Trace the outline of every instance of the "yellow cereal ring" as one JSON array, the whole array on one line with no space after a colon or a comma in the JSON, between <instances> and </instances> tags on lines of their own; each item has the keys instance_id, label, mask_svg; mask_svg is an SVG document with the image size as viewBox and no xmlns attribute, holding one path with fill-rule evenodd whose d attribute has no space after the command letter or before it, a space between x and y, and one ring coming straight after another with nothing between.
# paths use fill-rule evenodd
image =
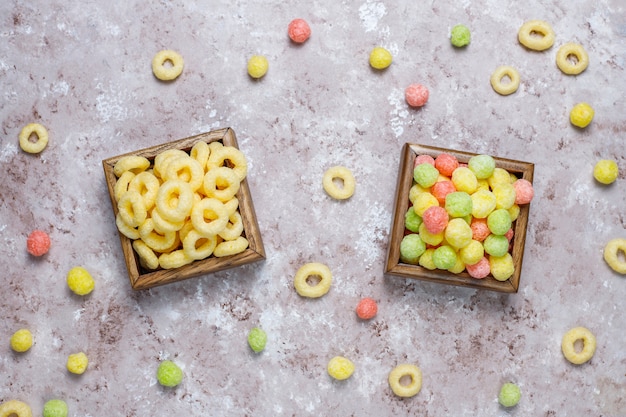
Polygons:
<instances>
[{"instance_id":1,"label":"yellow cereal ring","mask_svg":"<svg viewBox=\"0 0 626 417\"><path fill-rule=\"evenodd\" d=\"M122 157L122 158L116 162L113 169L114 173L118 178L125 172L130 171L137 174L149 168L150 162L147 158L139 156L133 155Z\"/></svg>"},{"instance_id":2,"label":"yellow cereal ring","mask_svg":"<svg viewBox=\"0 0 626 417\"><path fill-rule=\"evenodd\" d=\"M229 217L223 203L215 198L206 198L195 204L191 212L191 221L195 229L202 235L206 237L216 235L224 229L228 223Z\"/></svg>"},{"instance_id":3,"label":"yellow cereal ring","mask_svg":"<svg viewBox=\"0 0 626 417\"><path fill-rule=\"evenodd\" d=\"M166 220L173 222L178 222L182 221L190 214L193 204L193 191L189 183L178 180L166 180L161 186L157 194L155 205L160 215Z\"/></svg>"},{"instance_id":4,"label":"yellow cereal ring","mask_svg":"<svg viewBox=\"0 0 626 417\"><path fill-rule=\"evenodd\" d=\"M132 244L135 251L139 256L141 265L148 269L153 270L157 269L159 266L159 262L158 258L155 253L146 243L141 240L134 240Z\"/></svg>"},{"instance_id":5,"label":"yellow cereal ring","mask_svg":"<svg viewBox=\"0 0 626 417\"><path fill-rule=\"evenodd\" d=\"M188 156L184 151L177 149L169 149L160 153L155 157L153 167L154 173L156 177L162 178L167 169L167 164L173 159L180 156Z\"/></svg>"},{"instance_id":6,"label":"yellow cereal ring","mask_svg":"<svg viewBox=\"0 0 626 417\"><path fill-rule=\"evenodd\" d=\"M232 168L241 182L247 176L247 161L243 153L235 147L229 146L224 146L220 147L212 144L220 142L212 142L209 146L213 146L207 162L207 168L209 171L214 168L224 166L232 166Z\"/></svg>"},{"instance_id":7,"label":"yellow cereal ring","mask_svg":"<svg viewBox=\"0 0 626 417\"><path fill-rule=\"evenodd\" d=\"M224 205L229 216L236 212L236 211L239 207L239 202L237 198L233 197L232 199L226 202L224 202Z\"/></svg>"},{"instance_id":8,"label":"yellow cereal ring","mask_svg":"<svg viewBox=\"0 0 626 417\"><path fill-rule=\"evenodd\" d=\"M139 233L141 238L148 247L158 252L164 252L173 246L176 240L176 232L166 232L161 234L154 230L154 224L152 219L148 218L139 227Z\"/></svg>"},{"instance_id":9,"label":"yellow cereal ring","mask_svg":"<svg viewBox=\"0 0 626 417\"><path fill-rule=\"evenodd\" d=\"M0 404L0 417L32 417L32 411L29 405L24 402L17 400L10 400Z\"/></svg>"},{"instance_id":10,"label":"yellow cereal ring","mask_svg":"<svg viewBox=\"0 0 626 417\"><path fill-rule=\"evenodd\" d=\"M298 294L303 297L316 298L323 296L329 291L332 281L332 274L328 266L321 263L312 262L314 263L307 263L300 267L296 273L294 279L294 286ZM314 285L309 284L308 277L316 276L320 278L319 282Z\"/></svg>"},{"instance_id":11,"label":"yellow cereal ring","mask_svg":"<svg viewBox=\"0 0 626 417\"><path fill-rule=\"evenodd\" d=\"M170 81L176 79L182 72L184 65L184 61L181 55L172 50L162 50L155 55L152 61L152 70L154 74L159 80L166 81ZM164 64L168 61L170 62L171 66L167 66Z\"/></svg>"},{"instance_id":12,"label":"yellow cereal ring","mask_svg":"<svg viewBox=\"0 0 626 417\"><path fill-rule=\"evenodd\" d=\"M192 221L191 223L191 219L187 219L184 223L180 230L178 232L179 238L183 241L188 233L192 230L195 230Z\"/></svg>"},{"instance_id":13,"label":"yellow cereal ring","mask_svg":"<svg viewBox=\"0 0 626 417\"><path fill-rule=\"evenodd\" d=\"M177 232L184 226L185 220L174 222L164 219L159 212L157 208L153 208L150 215L153 222L154 231L155 230L162 234L169 232Z\"/></svg>"},{"instance_id":14,"label":"yellow cereal ring","mask_svg":"<svg viewBox=\"0 0 626 417\"><path fill-rule=\"evenodd\" d=\"M620 259L619 252L622 252L623 255L626 255L626 239L621 238L617 238L609 241L605 247L603 253L604 259L611 268L616 272L622 274L626 274L626 262Z\"/></svg>"},{"instance_id":15,"label":"yellow cereal ring","mask_svg":"<svg viewBox=\"0 0 626 417\"><path fill-rule=\"evenodd\" d=\"M327 194L333 198L341 200L350 198L354 193L355 189L355 181L352 173L348 168L341 166L335 166L326 170L323 176L323 187ZM343 183L342 187L337 186L333 180L338 179Z\"/></svg>"},{"instance_id":16,"label":"yellow cereal ring","mask_svg":"<svg viewBox=\"0 0 626 417\"><path fill-rule=\"evenodd\" d=\"M114 186L114 197L118 203L121 197L128 189L131 180L135 177L135 173L131 171L125 171L117 180Z\"/></svg>"},{"instance_id":17,"label":"yellow cereal ring","mask_svg":"<svg viewBox=\"0 0 626 417\"><path fill-rule=\"evenodd\" d=\"M45 127L37 123L30 123L23 127L18 136L19 140L19 144L22 150L28 153L33 153L31 154L40 153L47 146L49 137L48 133ZM30 138L33 134L37 137L37 142L31 142Z\"/></svg>"},{"instance_id":18,"label":"yellow cereal ring","mask_svg":"<svg viewBox=\"0 0 626 417\"><path fill-rule=\"evenodd\" d=\"M118 212L121 216L124 222L131 227L137 227L145 221L147 217L147 210L142 196L137 191L128 191L122 195L122 196L118 202Z\"/></svg>"},{"instance_id":19,"label":"yellow cereal ring","mask_svg":"<svg viewBox=\"0 0 626 417\"><path fill-rule=\"evenodd\" d=\"M116 225L120 233L121 233L128 238L134 240L140 238L138 229L127 224L123 219L119 211L116 217Z\"/></svg>"},{"instance_id":20,"label":"yellow cereal ring","mask_svg":"<svg viewBox=\"0 0 626 417\"><path fill-rule=\"evenodd\" d=\"M498 94L503 95L509 95L517 91L520 83L520 77L518 72L513 67L509 66L499 66L492 74L490 80L492 87ZM504 78L508 78L509 82L504 84L503 80Z\"/></svg>"},{"instance_id":21,"label":"yellow cereal ring","mask_svg":"<svg viewBox=\"0 0 626 417\"><path fill-rule=\"evenodd\" d=\"M216 198L222 202L226 202L233 198L240 188L240 181L238 176L233 169L224 166L212 168L204 175L203 186L204 194L210 198Z\"/></svg>"},{"instance_id":22,"label":"yellow cereal ring","mask_svg":"<svg viewBox=\"0 0 626 417\"><path fill-rule=\"evenodd\" d=\"M218 151L224 147L224 146L221 142L217 141L213 141L208 144L210 152L210 154L214 153L214 152Z\"/></svg>"},{"instance_id":23,"label":"yellow cereal ring","mask_svg":"<svg viewBox=\"0 0 626 417\"><path fill-rule=\"evenodd\" d=\"M182 242L183 242L183 250L185 255L190 258L196 260L205 259L211 255L216 247L217 243L217 238L215 235L211 236L202 236L195 230L190 230L186 235Z\"/></svg>"},{"instance_id":24,"label":"yellow cereal ring","mask_svg":"<svg viewBox=\"0 0 626 417\"><path fill-rule=\"evenodd\" d=\"M412 397L418 394L422 386L422 373L419 367L412 364L402 364L397 366L388 374L388 382L394 394L400 397ZM410 380L408 385L401 384L401 379L409 376Z\"/></svg>"},{"instance_id":25,"label":"yellow cereal ring","mask_svg":"<svg viewBox=\"0 0 626 417\"><path fill-rule=\"evenodd\" d=\"M555 34L549 23L541 20L531 20L524 23L520 28L518 32L518 39L520 43L531 50L540 51L548 49L553 45L555 38Z\"/></svg>"},{"instance_id":26,"label":"yellow cereal ring","mask_svg":"<svg viewBox=\"0 0 626 417\"><path fill-rule=\"evenodd\" d=\"M561 346L564 357L569 361L574 364L580 365L590 360L594 354L596 349L596 338L589 330L583 327L576 327L568 331L563 337ZM580 352L576 351L575 342L579 340L582 341L583 346Z\"/></svg>"},{"instance_id":27,"label":"yellow cereal ring","mask_svg":"<svg viewBox=\"0 0 626 417\"><path fill-rule=\"evenodd\" d=\"M130 182L128 186L128 190L132 190L138 192L142 197L147 210L150 210L155 204L157 194L160 186L160 182L154 174L145 170L136 175Z\"/></svg>"},{"instance_id":28,"label":"yellow cereal ring","mask_svg":"<svg viewBox=\"0 0 626 417\"><path fill-rule=\"evenodd\" d=\"M188 156L184 157L173 158L167 165L166 172L162 173L165 180L181 180L189 183L193 191L198 190L202 185L205 172L200 163L194 159Z\"/></svg>"},{"instance_id":29,"label":"yellow cereal ring","mask_svg":"<svg viewBox=\"0 0 626 417\"><path fill-rule=\"evenodd\" d=\"M225 241L218 243L213 252L214 257L223 257L238 254L246 250L249 245L248 241L244 236L240 236L233 240Z\"/></svg>"},{"instance_id":30,"label":"yellow cereal ring","mask_svg":"<svg viewBox=\"0 0 626 417\"><path fill-rule=\"evenodd\" d=\"M182 249L178 249L169 253L164 253L159 256L159 264L161 268L166 269L173 269L178 268L191 263L195 260L190 258L186 255Z\"/></svg>"},{"instance_id":31,"label":"yellow cereal ring","mask_svg":"<svg viewBox=\"0 0 626 417\"><path fill-rule=\"evenodd\" d=\"M569 75L575 75L579 74L585 70L589 63L589 58L587 53L581 45L573 43L568 43L561 46L557 52L556 61L557 65L562 72Z\"/></svg>"},{"instance_id":32,"label":"yellow cereal ring","mask_svg":"<svg viewBox=\"0 0 626 417\"><path fill-rule=\"evenodd\" d=\"M220 237L227 241L236 239L241 235L244 229L242 219L240 213L236 211L229 216L229 221L221 232L217 233Z\"/></svg>"},{"instance_id":33,"label":"yellow cereal ring","mask_svg":"<svg viewBox=\"0 0 626 417\"><path fill-rule=\"evenodd\" d=\"M195 160L200 163L203 170L206 168L208 159L210 154L210 150L209 146L206 142L202 141L198 141L190 150L190 156Z\"/></svg>"}]
</instances>

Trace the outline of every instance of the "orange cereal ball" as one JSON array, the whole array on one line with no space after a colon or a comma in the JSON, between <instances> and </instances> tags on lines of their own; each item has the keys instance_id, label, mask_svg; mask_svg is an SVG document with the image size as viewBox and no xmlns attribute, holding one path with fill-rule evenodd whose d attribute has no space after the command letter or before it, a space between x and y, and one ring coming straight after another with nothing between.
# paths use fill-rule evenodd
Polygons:
<instances>
[{"instance_id":1,"label":"orange cereal ball","mask_svg":"<svg viewBox=\"0 0 626 417\"><path fill-rule=\"evenodd\" d=\"M449 177L451 176L455 169L459 167L459 162L456 157L447 153L440 153L435 160L435 166L442 175Z\"/></svg>"},{"instance_id":2,"label":"orange cereal ball","mask_svg":"<svg viewBox=\"0 0 626 417\"><path fill-rule=\"evenodd\" d=\"M356 308L356 313L359 318L363 320L367 320L371 319L376 316L378 309L377 304L375 300L369 297L364 297L366 298L361 299L358 304Z\"/></svg>"},{"instance_id":3,"label":"orange cereal ball","mask_svg":"<svg viewBox=\"0 0 626 417\"><path fill-rule=\"evenodd\" d=\"M405 99L408 104L412 107L422 107L428 100L429 96L429 92L428 88L421 84L410 84L405 90Z\"/></svg>"},{"instance_id":4,"label":"orange cereal ball","mask_svg":"<svg viewBox=\"0 0 626 417\"><path fill-rule=\"evenodd\" d=\"M291 40L296 43L304 43L310 37L311 33L311 29L307 22L303 19L298 18L291 21L288 26L288 34Z\"/></svg>"},{"instance_id":5,"label":"orange cereal ball","mask_svg":"<svg viewBox=\"0 0 626 417\"><path fill-rule=\"evenodd\" d=\"M513 183L515 189L516 195L515 200L515 204L519 205L520 204L527 204L531 202L534 196L534 190L533 186L531 182L525 179L520 178Z\"/></svg>"},{"instance_id":6,"label":"orange cereal ball","mask_svg":"<svg viewBox=\"0 0 626 417\"><path fill-rule=\"evenodd\" d=\"M456 188L452 182L453 181L445 180L443 181L439 181L431 187L431 194L436 197L440 205L445 204L445 199L447 195L453 192L457 191Z\"/></svg>"},{"instance_id":7,"label":"orange cereal ball","mask_svg":"<svg viewBox=\"0 0 626 417\"><path fill-rule=\"evenodd\" d=\"M30 254L34 256L41 256L47 253L50 247L50 240L49 236L46 232L39 230L35 230L27 237L27 249Z\"/></svg>"}]
</instances>

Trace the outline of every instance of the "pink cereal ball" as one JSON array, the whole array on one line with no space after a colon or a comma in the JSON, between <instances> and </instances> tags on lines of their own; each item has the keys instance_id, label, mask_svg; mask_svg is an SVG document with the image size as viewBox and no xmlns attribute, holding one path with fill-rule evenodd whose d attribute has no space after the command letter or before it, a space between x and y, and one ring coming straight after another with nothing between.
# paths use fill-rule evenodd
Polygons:
<instances>
[{"instance_id":1,"label":"pink cereal ball","mask_svg":"<svg viewBox=\"0 0 626 417\"><path fill-rule=\"evenodd\" d=\"M440 204L443 205L445 204L445 198L449 193L456 192L456 188L452 182L453 181L440 181L436 183L431 187L431 194L436 197Z\"/></svg>"},{"instance_id":2,"label":"pink cereal ball","mask_svg":"<svg viewBox=\"0 0 626 417\"><path fill-rule=\"evenodd\" d=\"M356 313L359 318L364 320L368 320L374 317L377 313L378 307L376 301L371 298L368 297L361 299L357 306Z\"/></svg>"},{"instance_id":3,"label":"pink cereal ball","mask_svg":"<svg viewBox=\"0 0 626 417\"><path fill-rule=\"evenodd\" d=\"M522 179L517 179L513 184L516 194L515 200L515 204L527 204L531 202L534 196L534 190L532 184L528 180Z\"/></svg>"},{"instance_id":4,"label":"pink cereal ball","mask_svg":"<svg viewBox=\"0 0 626 417\"><path fill-rule=\"evenodd\" d=\"M423 154L417 156L414 163L414 167L416 167L421 164L423 163L427 163L432 165L435 166L435 159L429 155Z\"/></svg>"},{"instance_id":5,"label":"pink cereal ball","mask_svg":"<svg viewBox=\"0 0 626 417\"><path fill-rule=\"evenodd\" d=\"M420 107L424 105L428 101L429 95L429 90L424 86L420 84L410 84L405 90L405 99L408 104L413 107Z\"/></svg>"},{"instance_id":6,"label":"pink cereal ball","mask_svg":"<svg viewBox=\"0 0 626 417\"><path fill-rule=\"evenodd\" d=\"M47 253L50 247L50 239L47 233L43 231L39 230L35 230L27 237L27 249L30 254L34 256L41 256Z\"/></svg>"},{"instance_id":7,"label":"pink cereal ball","mask_svg":"<svg viewBox=\"0 0 626 417\"><path fill-rule=\"evenodd\" d=\"M514 232L513 227L506 232L504 236L508 239L509 243L511 241L514 235Z\"/></svg>"},{"instance_id":8,"label":"pink cereal ball","mask_svg":"<svg viewBox=\"0 0 626 417\"><path fill-rule=\"evenodd\" d=\"M288 34L291 40L296 43L303 43L311 36L311 31L310 27L306 21L302 19L298 18L291 21L288 27Z\"/></svg>"},{"instance_id":9,"label":"pink cereal ball","mask_svg":"<svg viewBox=\"0 0 626 417\"><path fill-rule=\"evenodd\" d=\"M435 161L435 166L442 175L449 177L451 177L453 172L460 165L456 157L452 155L445 153L441 153L443 154L438 155Z\"/></svg>"},{"instance_id":10,"label":"pink cereal ball","mask_svg":"<svg viewBox=\"0 0 626 417\"><path fill-rule=\"evenodd\" d=\"M449 218L448 212L443 207L437 206L431 206L423 213L422 220L423 218L423 223L427 231L432 234L437 234L443 232L448 224Z\"/></svg>"},{"instance_id":11,"label":"pink cereal ball","mask_svg":"<svg viewBox=\"0 0 626 417\"><path fill-rule=\"evenodd\" d=\"M470 227L472 231L472 239L481 242L485 240L488 235L492 234L488 227L486 219L473 218L471 222Z\"/></svg>"},{"instance_id":12,"label":"pink cereal ball","mask_svg":"<svg viewBox=\"0 0 626 417\"><path fill-rule=\"evenodd\" d=\"M490 265L488 259L484 256L480 261L473 265L466 265L466 269L469 275L474 278L478 279L482 279L488 276L490 272Z\"/></svg>"}]
</instances>

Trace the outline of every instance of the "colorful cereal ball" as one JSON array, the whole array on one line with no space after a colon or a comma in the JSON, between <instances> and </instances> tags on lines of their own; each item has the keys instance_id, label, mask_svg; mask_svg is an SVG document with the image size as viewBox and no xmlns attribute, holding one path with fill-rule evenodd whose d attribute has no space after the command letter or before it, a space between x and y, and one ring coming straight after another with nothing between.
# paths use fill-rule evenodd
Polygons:
<instances>
[{"instance_id":1,"label":"colorful cereal ball","mask_svg":"<svg viewBox=\"0 0 626 417\"><path fill-rule=\"evenodd\" d=\"M489 155L475 155L469 159L468 164L468 168L475 174L477 179L486 179L490 177L493 173L495 169L495 160Z\"/></svg>"},{"instance_id":2,"label":"colorful cereal ball","mask_svg":"<svg viewBox=\"0 0 626 417\"><path fill-rule=\"evenodd\" d=\"M392 61L392 56L390 52L384 48L380 47L375 47L370 54L369 61L371 66L376 69L380 70L385 69L391 65Z\"/></svg>"},{"instance_id":3,"label":"colorful cereal ball","mask_svg":"<svg viewBox=\"0 0 626 417\"><path fill-rule=\"evenodd\" d=\"M520 204L527 204L531 202L534 197L534 189L532 183L525 179L521 178L516 180L513 184L516 194L515 200L515 204L519 205Z\"/></svg>"},{"instance_id":4,"label":"colorful cereal ball","mask_svg":"<svg viewBox=\"0 0 626 417\"><path fill-rule=\"evenodd\" d=\"M570 122L575 126L580 128L584 128L588 126L591 122L594 116L594 109L587 103L583 102L575 105L570 112Z\"/></svg>"},{"instance_id":5,"label":"colorful cereal ball","mask_svg":"<svg viewBox=\"0 0 626 417\"><path fill-rule=\"evenodd\" d=\"M491 191L484 189L479 189L471 195L472 205L472 211L471 213L474 218L486 218L496 207L497 200L495 195Z\"/></svg>"},{"instance_id":6,"label":"colorful cereal ball","mask_svg":"<svg viewBox=\"0 0 626 417\"><path fill-rule=\"evenodd\" d=\"M439 177L439 171L432 165L428 163L422 163L414 168L413 175L414 179L420 186L424 188L428 188L434 185L437 181Z\"/></svg>"},{"instance_id":7,"label":"colorful cereal ball","mask_svg":"<svg viewBox=\"0 0 626 417\"><path fill-rule=\"evenodd\" d=\"M10 341L11 348L16 352L20 352L20 353L28 351L32 347L33 343L33 339L32 334L28 329L19 329L11 336Z\"/></svg>"},{"instance_id":8,"label":"colorful cereal ball","mask_svg":"<svg viewBox=\"0 0 626 417\"><path fill-rule=\"evenodd\" d=\"M44 404L43 417L67 417L68 413L68 407L65 401L58 399L51 399Z\"/></svg>"},{"instance_id":9,"label":"colorful cereal ball","mask_svg":"<svg viewBox=\"0 0 626 417\"><path fill-rule=\"evenodd\" d=\"M456 157L447 153L440 153L435 160L435 166L441 174L445 176L450 177L454 171L460 165Z\"/></svg>"},{"instance_id":10,"label":"colorful cereal ball","mask_svg":"<svg viewBox=\"0 0 626 417\"><path fill-rule=\"evenodd\" d=\"M484 248L482 243L476 240L472 240L468 245L460 249L458 254L461 261L466 265L473 265L480 261L484 256Z\"/></svg>"},{"instance_id":11,"label":"colorful cereal ball","mask_svg":"<svg viewBox=\"0 0 626 417\"><path fill-rule=\"evenodd\" d=\"M169 360L163 360L159 365L157 372L157 379L159 383L163 386L168 387L174 387L178 385L182 382L183 376L183 371L178 365L173 362Z\"/></svg>"},{"instance_id":12,"label":"colorful cereal ball","mask_svg":"<svg viewBox=\"0 0 626 417\"><path fill-rule=\"evenodd\" d=\"M504 235L499 235L491 234L483 241L484 252L492 256L499 257L504 256L508 252L509 246L509 239Z\"/></svg>"},{"instance_id":13,"label":"colorful cereal ball","mask_svg":"<svg viewBox=\"0 0 626 417\"><path fill-rule=\"evenodd\" d=\"M450 193L457 191L452 181L446 180L442 181L437 181L431 188L431 193L438 201L440 205L444 205L446 196Z\"/></svg>"},{"instance_id":14,"label":"colorful cereal ball","mask_svg":"<svg viewBox=\"0 0 626 417\"><path fill-rule=\"evenodd\" d=\"M510 215L508 211L504 209L496 209L488 216L487 221L487 225L490 231L494 234L498 235L502 235L506 234L511 227L512 223Z\"/></svg>"},{"instance_id":15,"label":"colorful cereal ball","mask_svg":"<svg viewBox=\"0 0 626 417\"><path fill-rule=\"evenodd\" d=\"M464 219L460 218L455 218L450 220L444 234L445 239L448 243L448 244L457 249L460 249L468 245L472 240L472 231L470 226Z\"/></svg>"},{"instance_id":16,"label":"colorful cereal ball","mask_svg":"<svg viewBox=\"0 0 626 417\"><path fill-rule=\"evenodd\" d=\"M469 275L474 278L478 279L482 279L488 276L490 272L490 265L489 260L484 256L480 261L474 264L470 265L466 265L466 269Z\"/></svg>"},{"instance_id":17,"label":"colorful cereal ball","mask_svg":"<svg viewBox=\"0 0 626 417\"><path fill-rule=\"evenodd\" d=\"M443 207L435 206L430 206L424 213L422 219L424 224L429 233L435 234L440 233L444 231L448 223L449 216L447 211Z\"/></svg>"},{"instance_id":18,"label":"colorful cereal ball","mask_svg":"<svg viewBox=\"0 0 626 417\"><path fill-rule=\"evenodd\" d=\"M254 55L248 60L247 69L249 76L255 79L258 79L264 76L268 72L269 64L267 58L261 55Z\"/></svg>"},{"instance_id":19,"label":"colorful cereal ball","mask_svg":"<svg viewBox=\"0 0 626 417\"><path fill-rule=\"evenodd\" d=\"M353 374L355 367L353 363L348 359L344 357L340 356L335 356L328 362L327 369L328 374L333 378L337 380L344 380L349 378Z\"/></svg>"},{"instance_id":20,"label":"colorful cereal ball","mask_svg":"<svg viewBox=\"0 0 626 417\"><path fill-rule=\"evenodd\" d=\"M422 217L427 209L432 206L439 206L439 203L436 197L434 197L431 193L427 192L423 192L418 194L415 198L413 202L413 208L416 213L417 214Z\"/></svg>"},{"instance_id":21,"label":"colorful cereal ball","mask_svg":"<svg viewBox=\"0 0 626 417\"><path fill-rule=\"evenodd\" d=\"M455 250L451 247L447 245L441 245L434 251L432 260L436 268L440 269L447 270L454 267L457 262L457 255Z\"/></svg>"},{"instance_id":22,"label":"colorful cereal ball","mask_svg":"<svg viewBox=\"0 0 626 417\"><path fill-rule=\"evenodd\" d=\"M501 388L498 396L498 400L501 405L505 407L512 407L518 404L521 398L521 393L520 389L516 384L510 383L505 383Z\"/></svg>"},{"instance_id":23,"label":"colorful cereal ball","mask_svg":"<svg viewBox=\"0 0 626 417\"><path fill-rule=\"evenodd\" d=\"M425 224L422 223L419 229L419 235L422 241L426 244L432 246L437 246L443 242L444 236L444 232L436 233L430 233L426 228Z\"/></svg>"},{"instance_id":24,"label":"colorful cereal ball","mask_svg":"<svg viewBox=\"0 0 626 417\"><path fill-rule=\"evenodd\" d=\"M367 320L371 319L376 316L378 309L377 304L375 300L369 297L364 297L366 298L361 299L358 304L356 308L356 313L359 318L363 320Z\"/></svg>"},{"instance_id":25,"label":"colorful cereal ball","mask_svg":"<svg viewBox=\"0 0 626 417\"><path fill-rule=\"evenodd\" d=\"M419 259L426 249L426 246L424 242L418 234L410 234L403 237L400 246L400 257L403 262L411 264L418 264Z\"/></svg>"},{"instance_id":26,"label":"colorful cereal ball","mask_svg":"<svg viewBox=\"0 0 626 417\"><path fill-rule=\"evenodd\" d=\"M405 214L405 228L410 231L417 233L419 230L419 228L423 221L422 217L418 216L413 207L409 207L409 208Z\"/></svg>"},{"instance_id":27,"label":"colorful cereal ball","mask_svg":"<svg viewBox=\"0 0 626 417\"><path fill-rule=\"evenodd\" d=\"M300 44L305 42L310 37L311 33L311 29L307 22L303 19L298 18L293 20L292 20L288 26L288 34L291 40L296 43Z\"/></svg>"},{"instance_id":28,"label":"colorful cereal ball","mask_svg":"<svg viewBox=\"0 0 626 417\"><path fill-rule=\"evenodd\" d=\"M27 237L27 249L30 254L34 256L41 256L47 253L50 247L51 242L49 236L46 232L39 230L35 230Z\"/></svg>"},{"instance_id":29,"label":"colorful cereal ball","mask_svg":"<svg viewBox=\"0 0 626 417\"><path fill-rule=\"evenodd\" d=\"M74 374L78 374L79 375L84 373L88 366L88 358L84 352L80 352L73 354L69 354L66 365L68 371Z\"/></svg>"},{"instance_id":30,"label":"colorful cereal ball","mask_svg":"<svg viewBox=\"0 0 626 417\"><path fill-rule=\"evenodd\" d=\"M457 190L458 191L464 191L470 194L474 193L478 187L478 180L474 172L467 167L461 166L454 171L451 179Z\"/></svg>"},{"instance_id":31,"label":"colorful cereal ball","mask_svg":"<svg viewBox=\"0 0 626 417\"><path fill-rule=\"evenodd\" d=\"M408 104L412 107L421 107L427 103L429 96L429 89L421 84L410 84L405 90L405 99Z\"/></svg>"},{"instance_id":32,"label":"colorful cereal ball","mask_svg":"<svg viewBox=\"0 0 626 417\"><path fill-rule=\"evenodd\" d=\"M90 274L85 268L77 266L73 268L68 272L67 277L67 282L68 286L72 291L78 295L86 295L93 291L95 284L94 280Z\"/></svg>"},{"instance_id":33,"label":"colorful cereal ball","mask_svg":"<svg viewBox=\"0 0 626 417\"><path fill-rule=\"evenodd\" d=\"M594 167L593 174L594 178L599 182L607 185L612 183L618 178L619 172L617 163L613 160L599 160Z\"/></svg>"},{"instance_id":34,"label":"colorful cereal ball","mask_svg":"<svg viewBox=\"0 0 626 417\"><path fill-rule=\"evenodd\" d=\"M514 264L512 257L508 252L503 256L498 257L494 256L489 256L489 263L490 271L492 275L496 280L501 281L505 281L510 278L513 274L515 269Z\"/></svg>"},{"instance_id":35,"label":"colorful cereal ball","mask_svg":"<svg viewBox=\"0 0 626 417\"><path fill-rule=\"evenodd\" d=\"M516 189L512 183L497 183L493 188L492 192L496 199L496 209L508 209L514 205L517 197L517 193Z\"/></svg>"},{"instance_id":36,"label":"colorful cereal ball","mask_svg":"<svg viewBox=\"0 0 626 417\"><path fill-rule=\"evenodd\" d=\"M470 42L471 38L471 34L469 29L466 25L458 24L452 28L450 36L450 40L452 45L456 47L462 47L467 46Z\"/></svg>"},{"instance_id":37,"label":"colorful cereal ball","mask_svg":"<svg viewBox=\"0 0 626 417\"><path fill-rule=\"evenodd\" d=\"M419 259L419 266L420 266L429 270L433 270L437 268L434 264L433 260L433 256L435 249L431 248L430 248L425 250L425 251Z\"/></svg>"},{"instance_id":38,"label":"colorful cereal ball","mask_svg":"<svg viewBox=\"0 0 626 417\"><path fill-rule=\"evenodd\" d=\"M464 217L472 213L473 205L471 196L467 192L461 191L458 191L447 194L445 200L445 210L450 216L455 218Z\"/></svg>"},{"instance_id":39,"label":"colorful cereal ball","mask_svg":"<svg viewBox=\"0 0 626 417\"><path fill-rule=\"evenodd\" d=\"M253 327L250 331L248 335L248 343L251 349L256 353L258 353L264 350L266 345L267 339L267 335L265 331L258 327Z\"/></svg>"}]
</instances>

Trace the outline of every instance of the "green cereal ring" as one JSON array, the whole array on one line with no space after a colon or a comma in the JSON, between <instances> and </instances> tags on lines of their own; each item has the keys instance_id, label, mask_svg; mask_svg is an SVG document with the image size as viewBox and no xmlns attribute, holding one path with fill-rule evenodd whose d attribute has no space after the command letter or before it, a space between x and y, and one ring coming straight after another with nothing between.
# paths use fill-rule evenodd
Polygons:
<instances>
[{"instance_id":1,"label":"green cereal ring","mask_svg":"<svg viewBox=\"0 0 626 417\"><path fill-rule=\"evenodd\" d=\"M258 353L264 350L266 345L267 339L267 335L265 331L257 327L253 327L250 331L248 335L248 343L250 347L254 352Z\"/></svg>"},{"instance_id":2,"label":"green cereal ring","mask_svg":"<svg viewBox=\"0 0 626 417\"><path fill-rule=\"evenodd\" d=\"M501 281L505 281L510 278L513 274L515 269L514 263L512 257L509 252L503 256L499 257L493 256L489 256L489 261L490 269L491 273L496 280Z\"/></svg>"},{"instance_id":3,"label":"green cereal ring","mask_svg":"<svg viewBox=\"0 0 626 417\"><path fill-rule=\"evenodd\" d=\"M508 211L504 209L495 209L487 218L487 224L490 231L494 234L498 235L502 235L506 234L511 227L512 223L510 215Z\"/></svg>"},{"instance_id":4,"label":"green cereal ring","mask_svg":"<svg viewBox=\"0 0 626 417\"><path fill-rule=\"evenodd\" d=\"M417 264L421 255L423 254L426 249L425 243L418 234L410 234L403 237L400 246L400 259L404 262L411 264Z\"/></svg>"},{"instance_id":5,"label":"green cereal ring","mask_svg":"<svg viewBox=\"0 0 626 417\"><path fill-rule=\"evenodd\" d=\"M468 168L475 174L478 179L486 179L490 177L493 173L496 166L495 161L490 155L474 155L468 162Z\"/></svg>"},{"instance_id":6,"label":"green cereal ring","mask_svg":"<svg viewBox=\"0 0 626 417\"><path fill-rule=\"evenodd\" d=\"M432 165L428 163L423 163L416 166L413 173L414 179L420 186L424 188L428 188L435 184L439 176L439 171Z\"/></svg>"},{"instance_id":7,"label":"green cereal ring","mask_svg":"<svg viewBox=\"0 0 626 417\"><path fill-rule=\"evenodd\" d=\"M447 245L443 245L435 249L432 259L434 264L437 268L446 270L454 267L457 261L457 255L455 250L451 247Z\"/></svg>"},{"instance_id":8,"label":"green cereal ring","mask_svg":"<svg viewBox=\"0 0 626 417\"><path fill-rule=\"evenodd\" d=\"M68 408L66 403L62 400L57 399L53 399L46 402L44 406L43 413L43 417L67 417L68 413Z\"/></svg>"},{"instance_id":9,"label":"green cereal ring","mask_svg":"<svg viewBox=\"0 0 626 417\"><path fill-rule=\"evenodd\" d=\"M484 250L487 254L498 257L503 256L508 252L509 246L509 242L507 238L503 235L499 235L491 234L483 241Z\"/></svg>"},{"instance_id":10,"label":"green cereal ring","mask_svg":"<svg viewBox=\"0 0 626 417\"><path fill-rule=\"evenodd\" d=\"M405 214L405 228L413 232L417 233L419 230L419 228L423 221L422 219L415 211L411 206Z\"/></svg>"},{"instance_id":11,"label":"green cereal ring","mask_svg":"<svg viewBox=\"0 0 626 417\"><path fill-rule=\"evenodd\" d=\"M447 194L445 198L445 208L448 213L451 217L464 217L472 213L473 208L473 204L471 196L467 192L461 191L458 191Z\"/></svg>"},{"instance_id":12,"label":"green cereal ring","mask_svg":"<svg viewBox=\"0 0 626 417\"><path fill-rule=\"evenodd\" d=\"M458 24L452 28L450 36L450 40L452 45L456 47L463 47L469 44L471 40L471 34L469 29L466 25Z\"/></svg>"},{"instance_id":13,"label":"green cereal ring","mask_svg":"<svg viewBox=\"0 0 626 417\"><path fill-rule=\"evenodd\" d=\"M183 372L180 367L173 362L169 360L163 360L160 364L157 371L157 376L158 382L162 385L166 387L174 387L181 383L183 378Z\"/></svg>"},{"instance_id":14,"label":"green cereal ring","mask_svg":"<svg viewBox=\"0 0 626 417\"><path fill-rule=\"evenodd\" d=\"M505 383L501 388L498 398L499 403L505 407L512 407L518 404L521 398L521 393L519 388L516 384L510 383Z\"/></svg>"}]
</instances>

